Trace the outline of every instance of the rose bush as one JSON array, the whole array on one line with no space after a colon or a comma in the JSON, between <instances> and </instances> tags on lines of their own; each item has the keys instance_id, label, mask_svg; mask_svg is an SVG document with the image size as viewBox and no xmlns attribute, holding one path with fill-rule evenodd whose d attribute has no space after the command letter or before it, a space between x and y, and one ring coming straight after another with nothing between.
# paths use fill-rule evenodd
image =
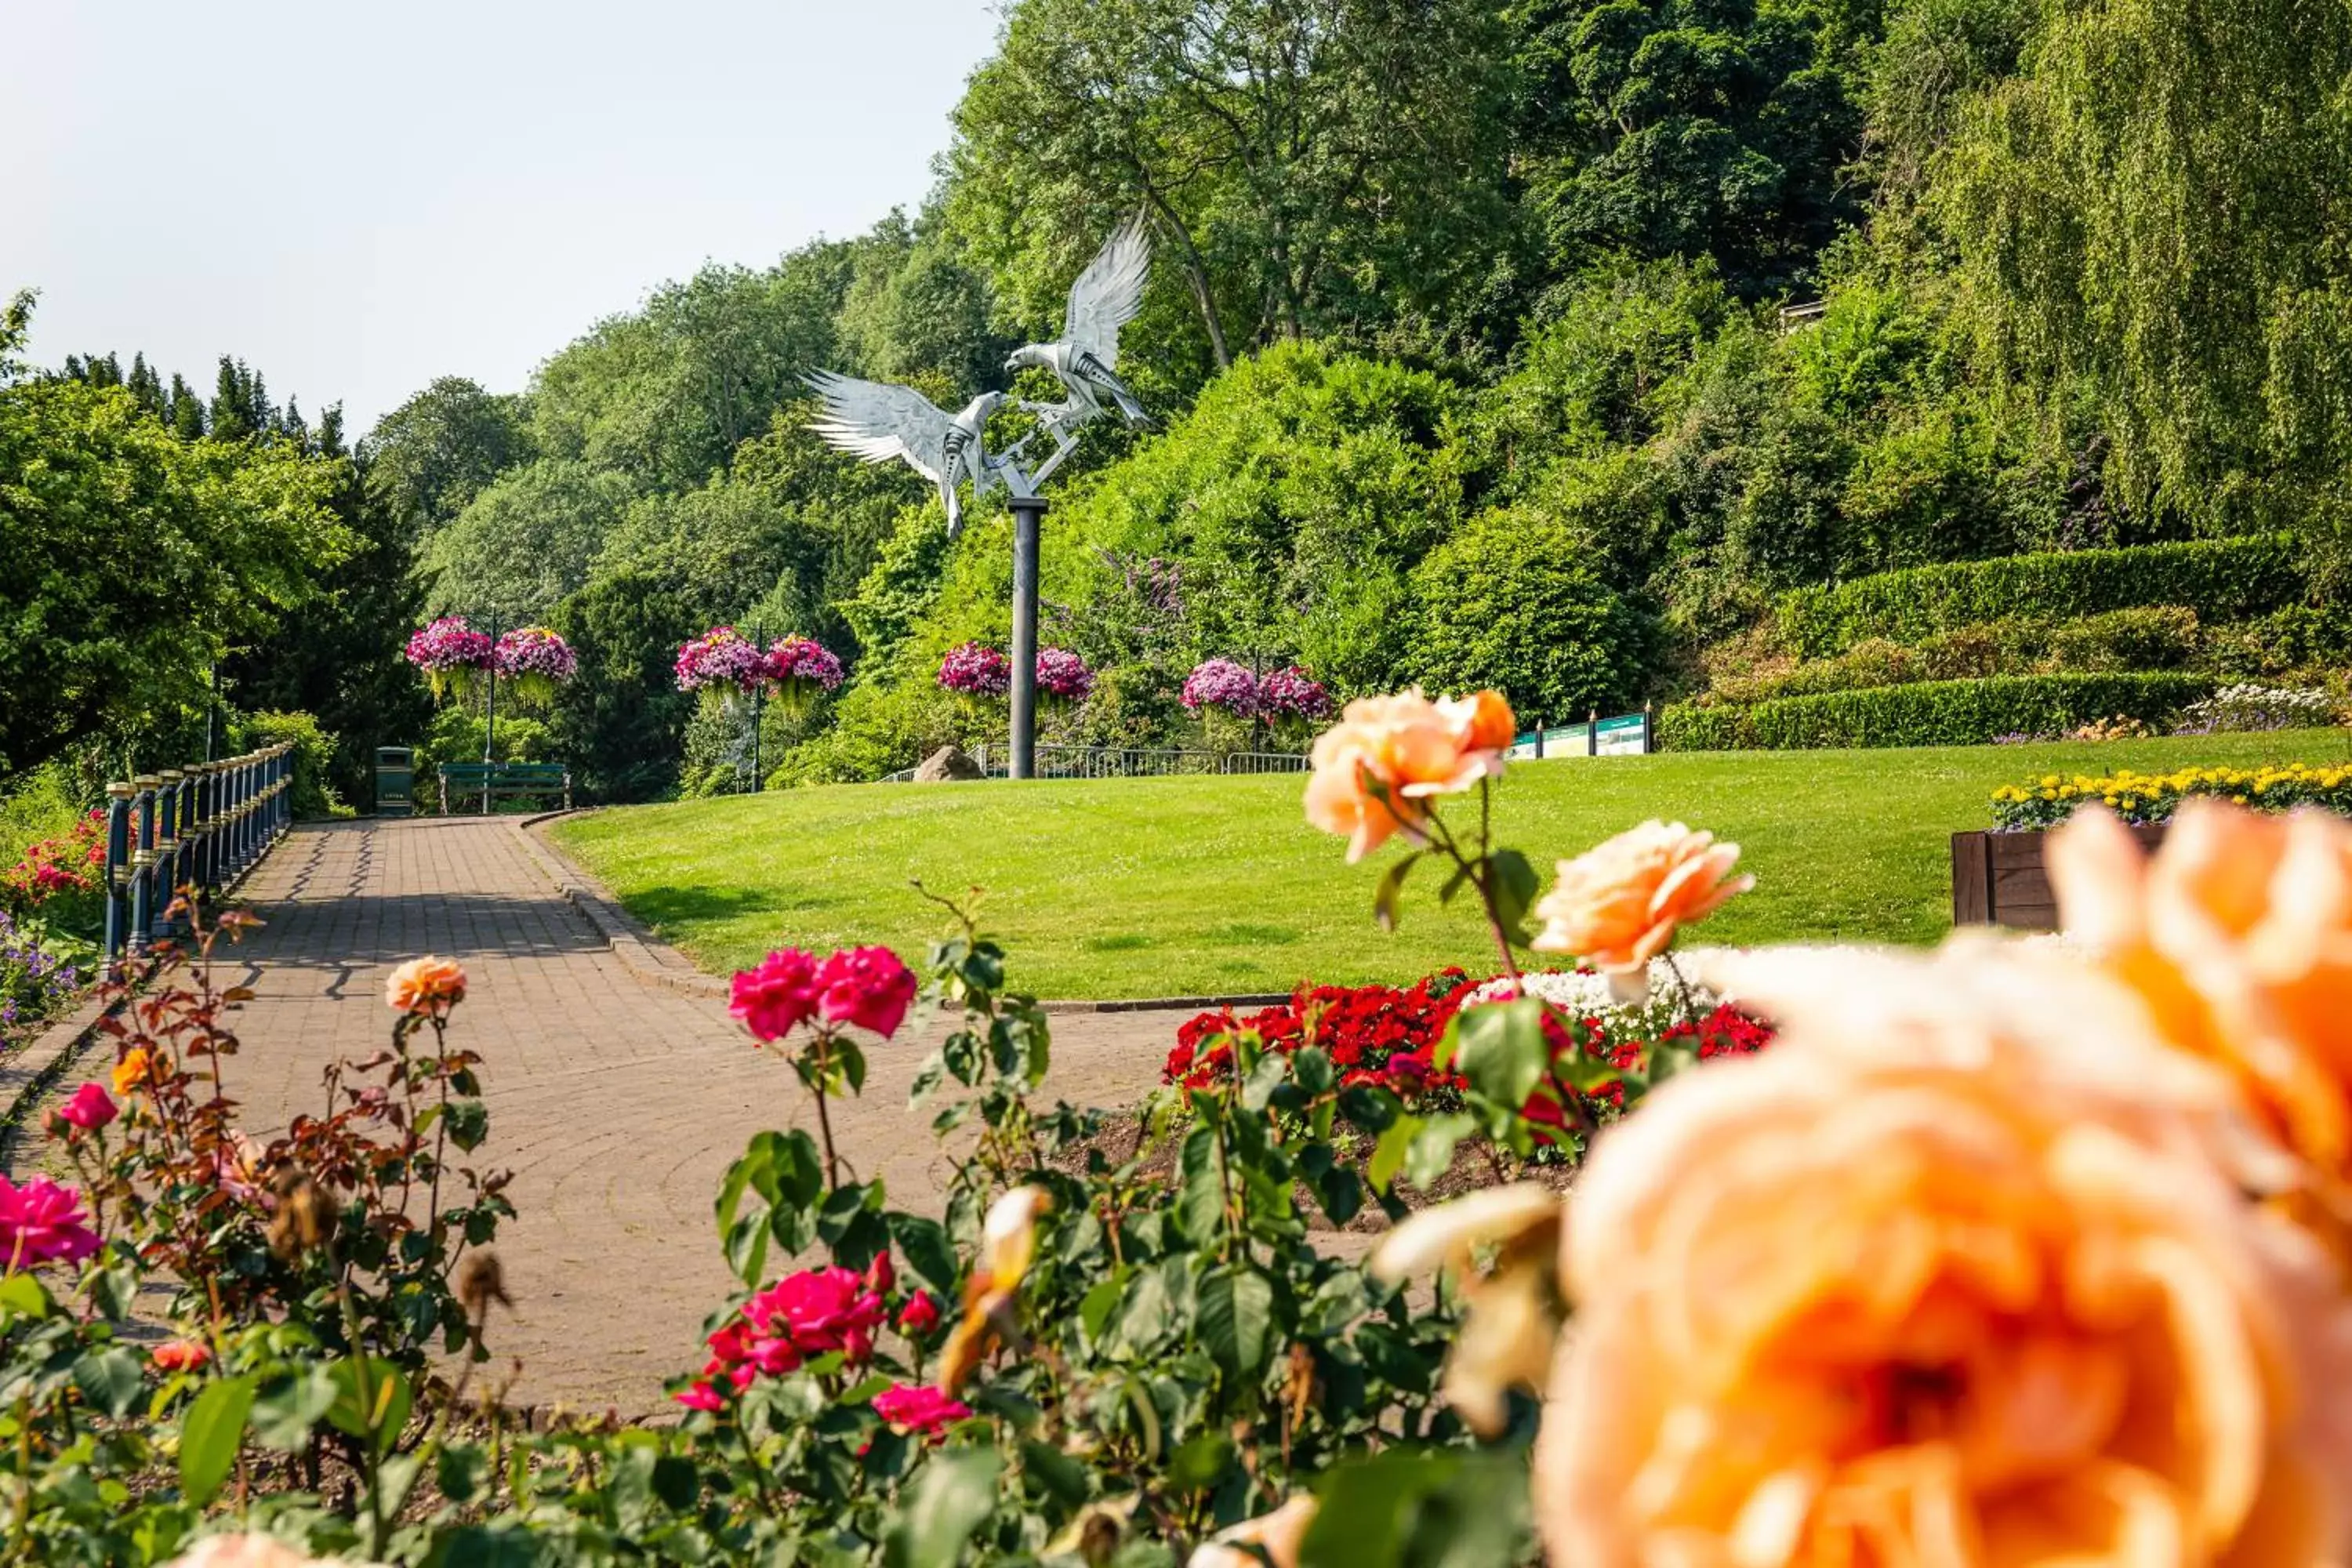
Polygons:
<instances>
[{"instance_id":1,"label":"rose bush","mask_svg":"<svg viewBox=\"0 0 2352 1568\"><path fill-rule=\"evenodd\" d=\"M1136 1129L1042 1098L1053 1022L961 908L918 975L886 949L780 950L735 979L732 1011L810 1097L810 1125L758 1134L722 1177L714 1217L737 1289L679 1355L672 1423L521 1422L473 1385L505 1289L488 1252L504 1184L458 1163L486 1130L459 971L423 958L393 976L389 1049L336 1070L327 1119L248 1135L225 1087L243 992L213 984L205 934L118 1024L113 1083L75 1092L52 1129L78 1178L0 1186L0 1539L16 1560L65 1565L252 1561L480 1563L1324 1565L1911 1562L2331 1563L2352 1549L2352 1308L2342 1221L2352 1100L2352 826L2197 803L2154 860L2097 815L2063 827L2052 847L2068 942L1962 939L1939 955L1674 948L1738 884L1728 847L1654 824L1543 879L1485 828L1501 763L1511 716L1486 693L1456 702L1381 699L1318 752L1310 819L1354 841L1377 806L1402 844L1373 898L1391 923L1423 860L1478 910L1496 944L1494 978L1307 991L1285 1007L1195 1020ZM848 1169L833 1112L919 1030L929 1043L914 1090L942 1140L943 1202L917 1213ZM1473 1140L1489 1184L1451 1204L1408 1205ZM1360 1265L1328 1233L1379 1218L1387 1233ZM1530 973L1537 926L1580 964ZM1567 1195L1529 1176L1536 1163L1582 1166ZM167 1338L133 1324L143 1287L173 1325Z\"/></svg>"}]
</instances>

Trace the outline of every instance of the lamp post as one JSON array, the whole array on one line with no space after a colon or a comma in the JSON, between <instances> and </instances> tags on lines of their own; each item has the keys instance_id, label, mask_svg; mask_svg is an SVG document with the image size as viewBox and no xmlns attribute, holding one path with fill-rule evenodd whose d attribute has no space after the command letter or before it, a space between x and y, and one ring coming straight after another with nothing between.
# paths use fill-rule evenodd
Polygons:
<instances>
[{"instance_id":1,"label":"lamp post","mask_svg":"<svg viewBox=\"0 0 2352 1568\"><path fill-rule=\"evenodd\" d=\"M1010 728L1011 752L1008 774L1014 780L1034 779L1036 699L1037 636L1040 531L1047 503L1042 497L1015 491L1010 501L1014 521L1013 576L1013 605Z\"/></svg>"}]
</instances>

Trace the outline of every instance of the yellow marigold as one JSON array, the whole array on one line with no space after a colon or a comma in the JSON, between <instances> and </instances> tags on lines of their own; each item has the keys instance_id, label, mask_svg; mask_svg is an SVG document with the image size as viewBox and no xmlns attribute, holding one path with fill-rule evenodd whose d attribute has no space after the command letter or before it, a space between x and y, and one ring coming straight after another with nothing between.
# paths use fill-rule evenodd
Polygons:
<instances>
[{"instance_id":1,"label":"yellow marigold","mask_svg":"<svg viewBox=\"0 0 2352 1568\"><path fill-rule=\"evenodd\" d=\"M2076 966L1982 953L1924 960L1773 954L1752 997L1784 1026L1771 1051L1678 1076L1602 1137L1570 1197L1564 1255L1578 1309L1556 1366L1534 1459L1536 1516L1552 1563L1585 1568L1776 1568L1782 1564L2321 1563L2342 1561L2352 1479L2352 1417L2342 1410L2352 1311L2310 1238L2246 1205L2213 1133L2232 1099L2219 1077L2153 1042L2129 997Z\"/></svg>"}]
</instances>

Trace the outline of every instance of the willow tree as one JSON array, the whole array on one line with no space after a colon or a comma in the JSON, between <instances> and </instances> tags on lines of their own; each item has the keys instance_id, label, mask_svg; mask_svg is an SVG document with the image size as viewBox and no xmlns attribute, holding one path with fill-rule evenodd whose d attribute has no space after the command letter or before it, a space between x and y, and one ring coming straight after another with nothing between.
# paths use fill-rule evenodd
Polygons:
<instances>
[{"instance_id":1,"label":"willow tree","mask_svg":"<svg viewBox=\"0 0 2352 1568\"><path fill-rule=\"evenodd\" d=\"M2208 530L2263 527L2336 517L2352 473L2352 158L2346 83L2352 68L2352 10L2340 0L2045 0L2018 71L1976 94L1936 175L1937 206L1961 258L1961 274L2000 379L2032 389L2050 413L2088 411L2113 440L2107 484L2127 507L2183 517Z\"/></svg>"}]
</instances>

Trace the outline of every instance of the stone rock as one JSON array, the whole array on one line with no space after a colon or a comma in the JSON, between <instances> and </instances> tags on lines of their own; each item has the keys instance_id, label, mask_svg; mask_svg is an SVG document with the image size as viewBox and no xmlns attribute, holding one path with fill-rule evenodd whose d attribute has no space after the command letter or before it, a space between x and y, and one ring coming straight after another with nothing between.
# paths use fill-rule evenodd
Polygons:
<instances>
[{"instance_id":1,"label":"stone rock","mask_svg":"<svg viewBox=\"0 0 2352 1568\"><path fill-rule=\"evenodd\" d=\"M984 777L981 766L956 745L949 744L941 748L926 760L914 773L914 783L976 780Z\"/></svg>"}]
</instances>

